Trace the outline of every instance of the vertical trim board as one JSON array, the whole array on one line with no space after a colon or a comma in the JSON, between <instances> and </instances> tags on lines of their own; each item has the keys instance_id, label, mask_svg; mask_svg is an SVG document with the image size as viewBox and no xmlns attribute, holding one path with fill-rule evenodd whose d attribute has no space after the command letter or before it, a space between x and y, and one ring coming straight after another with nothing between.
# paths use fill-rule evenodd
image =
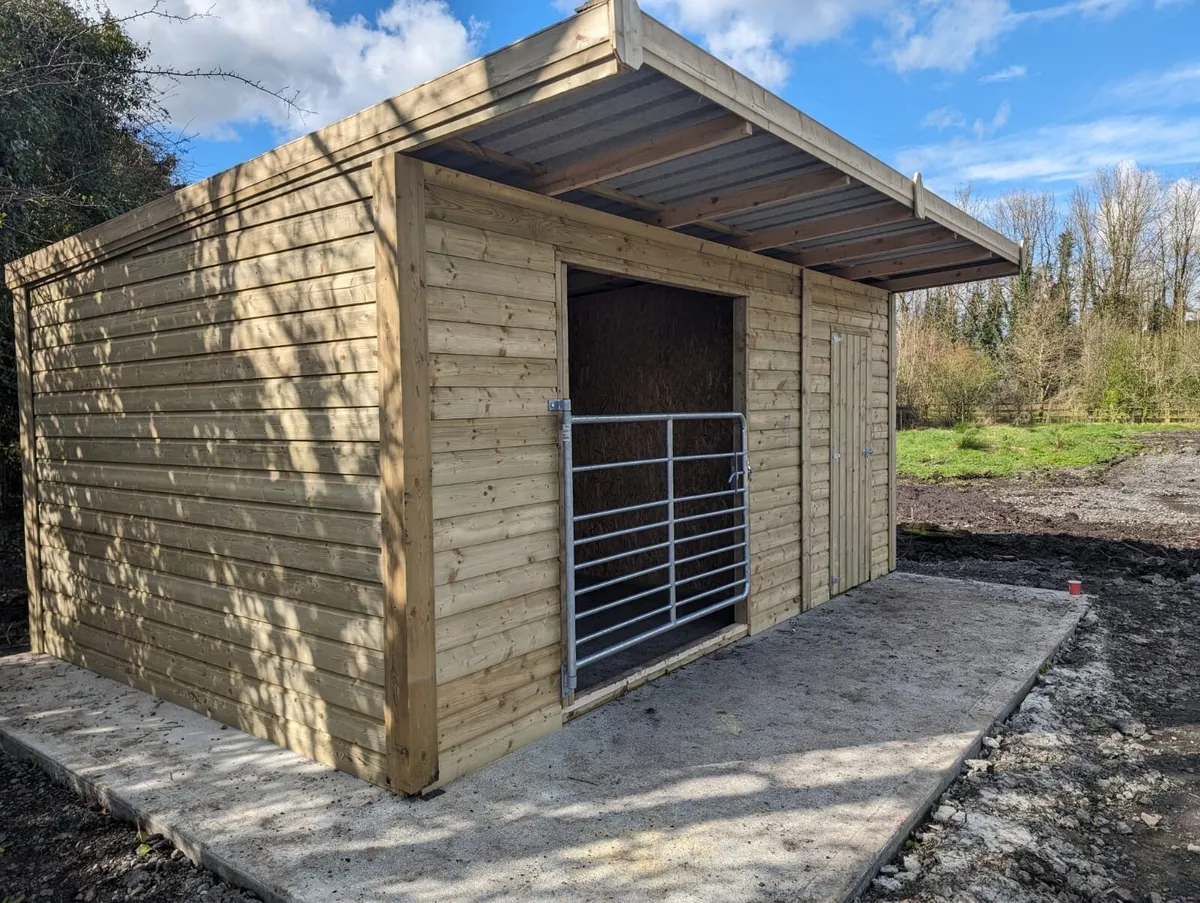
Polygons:
<instances>
[{"instance_id":1,"label":"vertical trim board","mask_svg":"<svg viewBox=\"0 0 1200 903\"><path fill-rule=\"evenodd\" d=\"M409 794L419 793L438 779L438 736L436 690L430 380L425 286L426 280L424 174L421 162L389 152L374 162L376 217L376 289L378 322L381 532L381 570L384 598L385 674L385 724L388 782L393 790Z\"/></svg>"},{"instance_id":2,"label":"vertical trim board","mask_svg":"<svg viewBox=\"0 0 1200 903\"><path fill-rule=\"evenodd\" d=\"M27 290L17 286L13 291L15 356L18 384L18 407L20 442L22 461L22 488L26 573L29 601L29 627L31 651L36 654L46 651L41 582L40 538L34 421L31 333L29 319L29 298Z\"/></svg>"},{"instance_id":3,"label":"vertical trim board","mask_svg":"<svg viewBox=\"0 0 1200 903\"><path fill-rule=\"evenodd\" d=\"M808 270L803 270L800 279L800 308L801 404L800 419L801 475L800 498L801 520L800 556L801 566L801 611L808 611L812 606L812 560L811 556L813 516L812 505L812 474L813 470L811 424L812 359L810 343L812 309L812 293Z\"/></svg>"}]
</instances>

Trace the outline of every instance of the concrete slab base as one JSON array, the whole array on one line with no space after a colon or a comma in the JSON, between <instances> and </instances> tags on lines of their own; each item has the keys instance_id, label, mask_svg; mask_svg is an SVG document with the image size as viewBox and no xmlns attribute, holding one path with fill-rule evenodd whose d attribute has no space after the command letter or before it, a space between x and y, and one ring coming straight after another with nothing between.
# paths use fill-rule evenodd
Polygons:
<instances>
[{"instance_id":1,"label":"concrete slab base","mask_svg":"<svg viewBox=\"0 0 1200 903\"><path fill-rule=\"evenodd\" d=\"M671 901L824 901L849 899L863 887L954 776L994 721L1018 705L1044 662L1075 628L1086 603L1061 593L895 573L750 640L735 644L584 716L554 734L425 800L404 800L193 713L53 659L21 655L0 660L0 743L108 802L116 811L172 838L193 859L272 901L666 900Z\"/></svg>"}]
</instances>

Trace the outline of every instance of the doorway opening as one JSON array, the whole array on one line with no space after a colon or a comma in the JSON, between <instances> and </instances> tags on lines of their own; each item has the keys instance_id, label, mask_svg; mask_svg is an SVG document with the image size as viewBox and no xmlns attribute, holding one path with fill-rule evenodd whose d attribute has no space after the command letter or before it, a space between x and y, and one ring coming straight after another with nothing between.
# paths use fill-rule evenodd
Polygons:
<instances>
[{"instance_id":1,"label":"doorway opening","mask_svg":"<svg viewBox=\"0 0 1200 903\"><path fill-rule=\"evenodd\" d=\"M736 298L634 280L571 267L567 283L567 370L571 405L570 498L563 506L571 520L568 598L568 642L576 692L602 686L698 642L736 622L738 605L747 598L749 550L744 417L736 373L744 372L744 349L734 326Z\"/></svg>"}]
</instances>

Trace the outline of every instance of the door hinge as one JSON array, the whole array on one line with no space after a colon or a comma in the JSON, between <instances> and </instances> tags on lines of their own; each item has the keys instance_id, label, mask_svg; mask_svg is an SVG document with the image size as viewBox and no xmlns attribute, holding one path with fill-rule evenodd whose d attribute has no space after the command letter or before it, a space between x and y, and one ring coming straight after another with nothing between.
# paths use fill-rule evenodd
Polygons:
<instances>
[{"instance_id":1,"label":"door hinge","mask_svg":"<svg viewBox=\"0 0 1200 903\"><path fill-rule=\"evenodd\" d=\"M862 451L863 456L873 456L873 447L864 447Z\"/></svg>"},{"instance_id":2,"label":"door hinge","mask_svg":"<svg viewBox=\"0 0 1200 903\"><path fill-rule=\"evenodd\" d=\"M831 576L829 582L830 588L832 589L838 585L840 581L838 576Z\"/></svg>"},{"instance_id":3,"label":"door hinge","mask_svg":"<svg viewBox=\"0 0 1200 903\"><path fill-rule=\"evenodd\" d=\"M830 457L831 463L836 463L840 460L841 456L840 452L831 449L831 453Z\"/></svg>"},{"instance_id":4,"label":"door hinge","mask_svg":"<svg viewBox=\"0 0 1200 903\"><path fill-rule=\"evenodd\" d=\"M831 332L830 340L831 344L838 344L841 340L841 336L835 332Z\"/></svg>"}]
</instances>

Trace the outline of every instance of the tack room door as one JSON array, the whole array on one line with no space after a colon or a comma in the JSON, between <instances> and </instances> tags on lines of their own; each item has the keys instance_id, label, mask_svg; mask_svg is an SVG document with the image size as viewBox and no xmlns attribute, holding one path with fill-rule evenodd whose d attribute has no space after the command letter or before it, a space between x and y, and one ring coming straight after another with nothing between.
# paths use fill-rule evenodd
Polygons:
<instances>
[{"instance_id":1,"label":"tack room door","mask_svg":"<svg viewBox=\"0 0 1200 903\"><path fill-rule=\"evenodd\" d=\"M831 334L830 390L831 394L830 477L830 596L835 595L867 581L870 575L870 458L872 454L869 415L870 368L869 355L869 337L865 334L839 330Z\"/></svg>"}]
</instances>

